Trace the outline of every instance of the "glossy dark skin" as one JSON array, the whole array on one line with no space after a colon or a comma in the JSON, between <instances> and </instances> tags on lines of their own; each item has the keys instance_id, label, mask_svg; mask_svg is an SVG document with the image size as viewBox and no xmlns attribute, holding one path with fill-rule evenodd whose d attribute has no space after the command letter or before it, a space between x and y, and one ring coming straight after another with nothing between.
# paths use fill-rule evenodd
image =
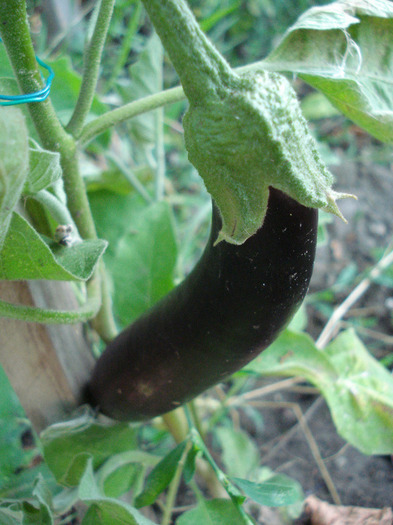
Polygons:
<instances>
[{"instance_id":1,"label":"glossy dark skin","mask_svg":"<svg viewBox=\"0 0 393 525\"><path fill-rule=\"evenodd\" d=\"M262 228L242 245L236 246L223 241L214 246L221 224L219 213L214 208L210 238L201 258L193 270L182 283L111 342L98 361L87 389L88 401L103 413L117 420L145 420L169 411L190 400L210 387L227 378L254 358L271 343L288 323L306 295L313 268L317 233L317 210L305 207L275 189L271 189L267 213Z\"/></svg>"}]
</instances>

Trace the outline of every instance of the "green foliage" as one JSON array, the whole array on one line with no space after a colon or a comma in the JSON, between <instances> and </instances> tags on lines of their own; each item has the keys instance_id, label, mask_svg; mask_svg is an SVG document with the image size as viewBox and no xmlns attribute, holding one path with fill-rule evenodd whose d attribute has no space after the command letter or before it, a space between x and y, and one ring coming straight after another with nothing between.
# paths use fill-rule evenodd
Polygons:
<instances>
[{"instance_id":1,"label":"green foliage","mask_svg":"<svg viewBox=\"0 0 393 525\"><path fill-rule=\"evenodd\" d=\"M303 498L303 492L299 483L292 479L282 474L277 474L271 476L266 480L261 483L257 483L243 479L234 478L234 481L245 494L259 504L272 507L287 506L302 500Z\"/></svg>"},{"instance_id":2,"label":"green foliage","mask_svg":"<svg viewBox=\"0 0 393 525\"><path fill-rule=\"evenodd\" d=\"M186 512L176 521L176 525L199 525L203 523L207 525L221 525L224 523L227 525L238 525L241 521L241 516L232 502L226 499L214 499L212 500L201 500L195 508Z\"/></svg>"},{"instance_id":3,"label":"green foliage","mask_svg":"<svg viewBox=\"0 0 393 525\"><path fill-rule=\"evenodd\" d=\"M28 168L28 138L27 131L22 114L19 109L11 107L9 108L2 108L0 115L0 221L0 249L1 249L11 221L12 213L19 199L27 176Z\"/></svg>"},{"instance_id":4,"label":"green foliage","mask_svg":"<svg viewBox=\"0 0 393 525\"><path fill-rule=\"evenodd\" d=\"M5 240L0 261L0 278L11 280L35 279L72 280L81 280L85 281L90 278L97 262L106 248L106 242L102 240L95 240L79 242L72 246L62 246L58 243L40 236L32 226L20 215L14 212L11 221L9 230Z\"/></svg>"},{"instance_id":5,"label":"green foliage","mask_svg":"<svg viewBox=\"0 0 393 525\"><path fill-rule=\"evenodd\" d=\"M185 252L199 252L194 240L211 206L198 210L185 228L174 221L187 215L178 208L206 202L188 167L186 177L167 177L164 193L163 109L150 113L148 103L142 114L105 133L80 156L99 239L79 239L78 231L72 246L60 246L23 215L20 206L25 198L39 202L39 214L51 228L69 221L70 194L64 195L62 154L45 147L26 108L0 108L0 279L44 279L88 281L103 257L112 293L114 311L121 327L138 317L174 286L176 273L184 273L184 262L179 258L178 233L183 230ZM213 446L219 445L221 470L192 424L183 441L171 450L167 433L155 420L144 434L138 425L100 423L88 412L46 429L39 437L45 464L31 469L30 464L38 450L22 451L18 441L27 423L15 395L0 369L0 495L0 524L50 524L79 500L88 507L81 525L154 524L137 509L159 502L161 508L171 508L170 494L182 479L195 493L196 506L175 519L176 525L234 525L254 523L245 501L273 507L301 504L304 495L297 481L264 468L257 445L245 431L232 428L225 405L202 415L201 429L209 426ZM249 1L227 0L219 5L203 1L194 6L202 27L234 65L261 58L273 47L267 59L244 69L274 71L250 76L255 84L266 79L264 98L247 87L241 73L229 88L254 100L230 134L231 152L218 152L223 133L234 115L233 98L218 97L186 127L208 136L210 151L203 142L199 152L189 153L201 173L208 171L206 182L216 166L244 166L244 158L251 154L247 138L251 130L258 146L253 154L260 169L265 172L276 155L266 157L266 151L285 150L301 174L314 162L319 168L323 165L312 141L312 159L305 159L309 135L289 83L275 72L291 72L321 92L303 100L302 109L307 118L319 119L342 113L381 142L392 143L392 3L353 1L350 8L342 2L309 10L290 27L275 48L276 36L313 2ZM321 351L305 332L306 312L303 308L275 343L239 375L230 397L246 375L302 376L320 390L327 402L340 436L366 454L393 454L393 384L391 374L369 353L353 329L342 333ZM163 50L155 33L145 37L146 20L138 2L117 2L108 40L100 90L116 105L128 104L161 91L164 78L173 84L171 70L163 71ZM83 79L73 66L80 61L80 35L73 44L74 54L49 61L57 77L50 97L59 120L65 125L74 110ZM199 491L195 474L201 461L208 464L230 499L206 499ZM185 107L182 101L166 112L167 158L177 158L179 118ZM273 114L266 120L283 123L282 134L260 137L256 132L266 124L249 125L249 113L262 107ZM20 93L4 48L0 45L0 93ZM353 284L358 268L351 264L340 276L329 297ZM92 102L89 120L97 119L109 109L97 94ZM258 202L264 194L248 165L244 176ZM391 269L378 277L377 283L392 287ZM218 119L226 119L224 126L206 128L206 119ZM277 90L288 90L288 96L272 108ZM289 120L286 105L296 105L296 122ZM195 81L193 88L209 96ZM144 31L137 32L139 22L144 24ZM274 36L265 29L274 26ZM327 232L321 228L321 243ZM282 172L289 167L284 158ZM324 224L331 220L322 214Z\"/></svg>"},{"instance_id":6,"label":"green foliage","mask_svg":"<svg viewBox=\"0 0 393 525\"><path fill-rule=\"evenodd\" d=\"M62 173L60 162L60 157L59 153L45 150L36 143L29 149L29 171L23 190L23 195L27 196L32 195L33 196L41 190L50 186L60 179L61 179Z\"/></svg>"},{"instance_id":7,"label":"green foliage","mask_svg":"<svg viewBox=\"0 0 393 525\"><path fill-rule=\"evenodd\" d=\"M369 133L383 142L393 143L393 101L391 88L393 65L393 55L391 47L391 36L393 29L393 8L390 2L379 0L371 4L362 1L356 2L350 7L343 2L335 2L327 8L320 7L309 10L287 31L282 41L263 63L263 67L272 68L276 70L294 72L303 78L307 83L321 91L338 110Z\"/></svg>"},{"instance_id":8,"label":"green foliage","mask_svg":"<svg viewBox=\"0 0 393 525\"><path fill-rule=\"evenodd\" d=\"M315 385L323 394L328 404L338 432L350 443L366 454L390 454L393 449L393 380L391 375L366 349L353 330L344 331L322 351L318 350L310 337L303 333L297 333L287 330L264 352L246 368L264 375L300 375Z\"/></svg>"},{"instance_id":9,"label":"green foliage","mask_svg":"<svg viewBox=\"0 0 393 525\"><path fill-rule=\"evenodd\" d=\"M234 477L242 477L247 478L257 469L260 463L260 455L256 445L247 433L241 430L237 430L227 427L217 427L214 432L219 441L220 446L222 450L222 461L229 476Z\"/></svg>"},{"instance_id":10,"label":"green foliage","mask_svg":"<svg viewBox=\"0 0 393 525\"><path fill-rule=\"evenodd\" d=\"M122 196L107 192L98 192L91 195L91 205L100 236L108 240L109 246L104 258L106 265L110 271L114 287L113 299L115 312L123 326L127 325L133 319L137 317L164 295L173 287L173 279L176 262L177 248L174 226L171 210L166 202L144 203L137 195L130 195ZM128 228L123 228L126 223Z\"/></svg>"},{"instance_id":11,"label":"green foliage","mask_svg":"<svg viewBox=\"0 0 393 525\"><path fill-rule=\"evenodd\" d=\"M164 491L172 480L178 467L178 464L186 448L187 444L186 442L182 442L175 448L164 458L158 463L149 475L147 479L142 493L140 493L135 501L136 508L138 508L152 504L156 500L157 496Z\"/></svg>"},{"instance_id":12,"label":"green foliage","mask_svg":"<svg viewBox=\"0 0 393 525\"><path fill-rule=\"evenodd\" d=\"M85 470L88 461L92 459L94 467L99 467L109 456L136 448L136 437L135 430L127 424L108 425L95 423L93 418L87 414L82 415L68 422L60 423L47 428L40 436L43 452L46 462L59 483L65 486L73 487L78 485Z\"/></svg>"}]
</instances>

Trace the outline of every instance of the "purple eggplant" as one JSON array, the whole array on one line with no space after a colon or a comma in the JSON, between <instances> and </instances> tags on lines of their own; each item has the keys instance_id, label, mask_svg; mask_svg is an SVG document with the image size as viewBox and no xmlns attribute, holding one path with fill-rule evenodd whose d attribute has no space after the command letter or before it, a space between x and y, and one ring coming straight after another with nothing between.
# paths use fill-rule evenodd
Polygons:
<instances>
[{"instance_id":1,"label":"purple eggplant","mask_svg":"<svg viewBox=\"0 0 393 525\"><path fill-rule=\"evenodd\" d=\"M198 263L184 281L115 338L107 347L98 360L86 390L89 403L106 415L118 420L144 420L166 413L187 402L214 385L225 380L248 363L271 344L291 319L306 295L312 273L316 248L318 213L316 209L305 207L277 189L270 188L268 207L263 225L254 235L241 245L230 244L225 241L215 244L221 225L220 213L213 203L211 234L205 249Z\"/></svg>"}]
</instances>

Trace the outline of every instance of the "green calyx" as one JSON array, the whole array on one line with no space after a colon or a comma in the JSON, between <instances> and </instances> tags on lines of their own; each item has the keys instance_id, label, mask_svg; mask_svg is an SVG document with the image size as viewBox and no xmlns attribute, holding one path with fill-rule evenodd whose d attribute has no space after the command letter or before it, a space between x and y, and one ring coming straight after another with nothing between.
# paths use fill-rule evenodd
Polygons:
<instances>
[{"instance_id":1,"label":"green calyx","mask_svg":"<svg viewBox=\"0 0 393 525\"><path fill-rule=\"evenodd\" d=\"M343 218L336 204L337 199L350 196L332 190L333 177L320 157L301 111L295 92L284 76L264 71L239 75L234 72L202 32L184 0L142 0L179 76L190 105L184 119L185 142L190 161L198 171L221 213L223 225L217 241L223 240L235 244L242 244L262 226L266 212L270 185L281 190L305 206L324 209Z\"/></svg>"},{"instance_id":2,"label":"green calyx","mask_svg":"<svg viewBox=\"0 0 393 525\"><path fill-rule=\"evenodd\" d=\"M350 196L332 191L333 177L321 159L302 113L294 91L284 76L275 73L262 72L241 77L233 73L231 87L222 90L220 97L213 97L204 104L194 105L190 100L190 106L184 118L185 139L190 161L198 171L219 208L222 216L223 226L218 239L240 245L261 227L266 213L270 186L281 190L305 206L324 209L343 218L336 204L337 199Z\"/></svg>"}]
</instances>

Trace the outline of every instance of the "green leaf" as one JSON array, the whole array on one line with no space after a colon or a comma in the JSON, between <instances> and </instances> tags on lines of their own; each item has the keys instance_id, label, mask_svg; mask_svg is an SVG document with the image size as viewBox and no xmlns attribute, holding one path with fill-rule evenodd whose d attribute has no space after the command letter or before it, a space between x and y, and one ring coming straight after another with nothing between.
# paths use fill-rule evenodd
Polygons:
<instances>
[{"instance_id":1,"label":"green leaf","mask_svg":"<svg viewBox=\"0 0 393 525\"><path fill-rule=\"evenodd\" d=\"M136 448L136 437L135 430L127 424L106 425L97 423L87 415L83 415L73 420L49 426L40 436L45 460L59 484L70 487L78 485L89 458L93 459L94 468L98 468L106 459L115 454Z\"/></svg>"},{"instance_id":2,"label":"green leaf","mask_svg":"<svg viewBox=\"0 0 393 525\"><path fill-rule=\"evenodd\" d=\"M226 427L218 427L215 431L220 443L223 452L222 459L228 476L233 476L246 477L260 465L260 456L257 448L251 437L241 430L236 430Z\"/></svg>"},{"instance_id":3,"label":"green leaf","mask_svg":"<svg viewBox=\"0 0 393 525\"><path fill-rule=\"evenodd\" d=\"M325 354L317 349L314 342L311 337L304 333L298 333L287 329L261 354L244 369L265 375L273 374L292 375L298 375L306 378L309 380L313 379L318 381L319 387L325 381L330 381L334 382L336 371Z\"/></svg>"},{"instance_id":4,"label":"green leaf","mask_svg":"<svg viewBox=\"0 0 393 525\"><path fill-rule=\"evenodd\" d=\"M79 280L86 281L91 276L98 261L106 248L106 242L102 240L89 240L76 243L71 246L63 246L53 241L46 242L22 216L14 212L0 257L0 279L17 280L40 279L63 280L61 281Z\"/></svg>"},{"instance_id":5,"label":"green leaf","mask_svg":"<svg viewBox=\"0 0 393 525\"><path fill-rule=\"evenodd\" d=\"M53 518L51 506L51 495L43 479L40 477L34 481L33 498L6 501L1 504L0 511L0 521L1 525L53 525Z\"/></svg>"},{"instance_id":6,"label":"green leaf","mask_svg":"<svg viewBox=\"0 0 393 525\"><path fill-rule=\"evenodd\" d=\"M305 377L321 391L327 402L338 432L346 440L365 454L391 454L393 450L393 377L367 350L352 329L344 332L323 351L318 350L311 339L305 334L296 333L286 330L274 343L246 368L264 375L297 375Z\"/></svg>"},{"instance_id":7,"label":"green leaf","mask_svg":"<svg viewBox=\"0 0 393 525\"><path fill-rule=\"evenodd\" d=\"M23 190L23 195L32 195L49 186L59 179L61 178L62 172L60 161L60 154L42 149L39 145L30 148L29 163L29 172Z\"/></svg>"},{"instance_id":8,"label":"green leaf","mask_svg":"<svg viewBox=\"0 0 393 525\"><path fill-rule=\"evenodd\" d=\"M349 2L338 1L326 6L314 7L305 12L287 32L278 46L262 64L265 68L296 73L311 85L321 91L336 108L358 125L383 142L393 143L393 92L391 88L393 80L393 53L391 36L393 32L393 7L391 2L386 0L377 0L373 2L362 0L356 0Z\"/></svg>"},{"instance_id":9,"label":"green leaf","mask_svg":"<svg viewBox=\"0 0 393 525\"><path fill-rule=\"evenodd\" d=\"M302 303L302 304L296 312L289 325L288 326L290 329L297 332L305 330L308 322L307 310L306 309L305 303Z\"/></svg>"},{"instance_id":10,"label":"green leaf","mask_svg":"<svg viewBox=\"0 0 393 525\"><path fill-rule=\"evenodd\" d=\"M127 325L161 298L173 287L173 276L177 258L177 246L171 209L165 201L147 204L137 195L118 195L105 191L98 191L89 196L99 236L109 241L109 245L103 259L112 277L114 286L113 299L115 312L123 326Z\"/></svg>"},{"instance_id":11,"label":"green leaf","mask_svg":"<svg viewBox=\"0 0 393 525\"><path fill-rule=\"evenodd\" d=\"M0 365L0 466L0 490L2 493L4 489L12 484L15 471L23 465L27 466L32 457L31 453L24 453L22 449L20 440L22 432L27 428L21 421L24 416L24 412L14 391L11 386L7 377L2 367Z\"/></svg>"},{"instance_id":12,"label":"green leaf","mask_svg":"<svg viewBox=\"0 0 393 525\"><path fill-rule=\"evenodd\" d=\"M393 377L367 350L353 330L345 331L324 350L326 354L336 369L338 378L334 386L334 392L326 391L327 402L331 408L334 421L340 434L346 439L366 454L393 454ZM347 419L347 413L352 414L351 418Z\"/></svg>"},{"instance_id":13,"label":"green leaf","mask_svg":"<svg viewBox=\"0 0 393 525\"><path fill-rule=\"evenodd\" d=\"M84 180L89 193L101 190L106 190L109 192L126 196L135 191L134 180L130 180L118 167L109 168L103 171L101 167L94 167L92 170L84 174ZM141 166L136 168L130 168L130 172L135 180L142 181L152 180L153 174L152 170L146 166ZM143 182L138 183L143 185Z\"/></svg>"},{"instance_id":14,"label":"green leaf","mask_svg":"<svg viewBox=\"0 0 393 525\"><path fill-rule=\"evenodd\" d=\"M5 506L1 506L3 507L0 507L0 523L3 525L22 525L23 514L22 511L18 510L10 509Z\"/></svg>"},{"instance_id":15,"label":"green leaf","mask_svg":"<svg viewBox=\"0 0 393 525\"><path fill-rule=\"evenodd\" d=\"M300 501L304 498L302 489L299 483L285 475L281 474L276 474L271 477L262 483L258 483L238 478L232 479L245 494L259 504L272 507L287 506Z\"/></svg>"},{"instance_id":16,"label":"green leaf","mask_svg":"<svg viewBox=\"0 0 393 525\"><path fill-rule=\"evenodd\" d=\"M196 462L197 456L201 454L201 450L196 443L192 442L192 446L187 455L186 460L184 464L183 473L184 480L187 484L191 481L194 475L196 467Z\"/></svg>"},{"instance_id":17,"label":"green leaf","mask_svg":"<svg viewBox=\"0 0 393 525\"><path fill-rule=\"evenodd\" d=\"M147 467L153 467L158 463L159 458L143 451L139 450L131 450L110 457L100 468L98 472L98 482L104 494L109 497L118 497L129 490L139 479Z\"/></svg>"},{"instance_id":18,"label":"green leaf","mask_svg":"<svg viewBox=\"0 0 393 525\"><path fill-rule=\"evenodd\" d=\"M4 242L11 220L12 213L20 197L27 174L29 158L27 129L25 123L24 118L21 112L18 108L10 107L2 107L0 113L0 251Z\"/></svg>"},{"instance_id":19,"label":"green leaf","mask_svg":"<svg viewBox=\"0 0 393 525\"><path fill-rule=\"evenodd\" d=\"M176 521L176 525L239 525L240 523L244 523L244 520L231 500L225 499L214 499L212 500L202 500L199 502L197 507L181 515Z\"/></svg>"},{"instance_id":20,"label":"green leaf","mask_svg":"<svg viewBox=\"0 0 393 525\"><path fill-rule=\"evenodd\" d=\"M39 477L35 482L35 486L33 491L33 495L38 502L38 506L33 499L33 502L27 501L22 502L22 507L24 515L23 521L23 525L53 525L53 519L51 507L52 507L52 503L51 494L42 477Z\"/></svg>"},{"instance_id":21,"label":"green leaf","mask_svg":"<svg viewBox=\"0 0 393 525\"><path fill-rule=\"evenodd\" d=\"M79 495L81 500L90 505L90 506L82 521L82 525L112 525L116 523L124 525L156 525L141 514L138 510L123 502L101 496L100 492L97 486L93 470L92 462L89 461L80 483L79 490Z\"/></svg>"},{"instance_id":22,"label":"green leaf","mask_svg":"<svg viewBox=\"0 0 393 525\"><path fill-rule=\"evenodd\" d=\"M177 248L172 215L169 205L164 202L157 202L146 208L117 243L116 255L111 264L112 274L115 286L114 305L122 323L126 325L154 304L174 286L173 277L177 254Z\"/></svg>"},{"instance_id":23,"label":"green leaf","mask_svg":"<svg viewBox=\"0 0 393 525\"><path fill-rule=\"evenodd\" d=\"M93 503L92 503L84 517L81 525L113 525L116 523L123 525L156 525L156 524L144 516L131 506L118 500L100 499Z\"/></svg>"},{"instance_id":24,"label":"green leaf","mask_svg":"<svg viewBox=\"0 0 393 525\"><path fill-rule=\"evenodd\" d=\"M157 35L154 32L148 40L145 48L140 54L137 62L129 68L131 80L129 84L118 83L117 88L124 102L127 103L150 94L156 93L162 89L162 73L163 53L161 43ZM155 112L151 112L134 118L126 124L134 140L143 147L143 143L150 146L156 142L156 135L157 121ZM135 155L140 156L140 152L137 151Z\"/></svg>"},{"instance_id":25,"label":"green leaf","mask_svg":"<svg viewBox=\"0 0 393 525\"><path fill-rule=\"evenodd\" d=\"M184 441L178 445L158 463L150 473L146 480L144 488L141 494L139 494L135 501L135 506L138 508L152 504L156 500L157 496L165 490L172 480L178 467L178 463L184 451L188 441Z\"/></svg>"}]
</instances>

